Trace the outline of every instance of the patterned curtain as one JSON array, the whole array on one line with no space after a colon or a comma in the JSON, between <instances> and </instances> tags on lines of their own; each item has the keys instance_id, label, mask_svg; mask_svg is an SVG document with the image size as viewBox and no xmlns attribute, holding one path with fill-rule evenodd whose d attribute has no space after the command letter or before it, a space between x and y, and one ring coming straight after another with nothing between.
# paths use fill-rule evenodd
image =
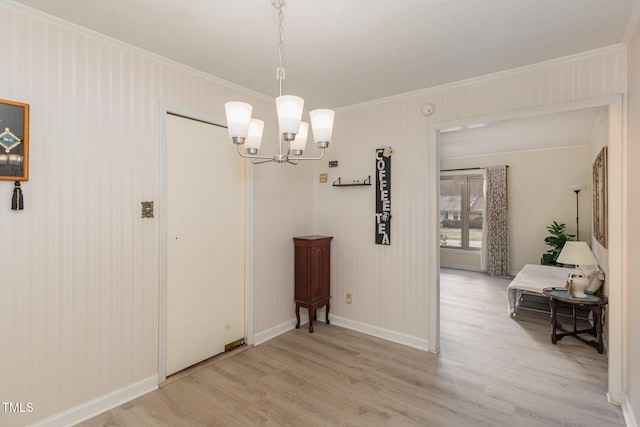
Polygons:
<instances>
[{"instance_id":1,"label":"patterned curtain","mask_svg":"<svg viewBox=\"0 0 640 427\"><path fill-rule=\"evenodd\" d=\"M487 168L487 192L486 199L487 233L486 239L487 249L487 264L488 274L494 276L509 276L509 254L508 217L507 188L507 166L495 166Z\"/></svg>"}]
</instances>

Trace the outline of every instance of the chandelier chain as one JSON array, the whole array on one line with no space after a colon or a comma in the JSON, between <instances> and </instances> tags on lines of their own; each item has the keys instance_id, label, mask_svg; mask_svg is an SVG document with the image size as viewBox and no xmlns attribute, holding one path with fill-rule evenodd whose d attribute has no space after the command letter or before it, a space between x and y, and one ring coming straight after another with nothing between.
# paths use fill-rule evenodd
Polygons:
<instances>
[{"instance_id":1,"label":"chandelier chain","mask_svg":"<svg viewBox=\"0 0 640 427\"><path fill-rule=\"evenodd\" d=\"M285 0L271 0L271 4L278 11L279 29L278 58L278 67L276 72L276 76L279 81L279 95L282 96L282 82L285 78L285 69L283 66L283 61L282 56L284 35L283 26L283 12L282 10L285 5Z\"/></svg>"}]
</instances>

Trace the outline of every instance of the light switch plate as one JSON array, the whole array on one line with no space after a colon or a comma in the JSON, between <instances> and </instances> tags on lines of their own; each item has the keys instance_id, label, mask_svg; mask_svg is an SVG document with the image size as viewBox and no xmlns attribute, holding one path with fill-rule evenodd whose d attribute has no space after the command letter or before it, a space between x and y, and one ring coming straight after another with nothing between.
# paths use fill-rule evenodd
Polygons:
<instances>
[{"instance_id":1,"label":"light switch plate","mask_svg":"<svg viewBox=\"0 0 640 427\"><path fill-rule=\"evenodd\" d=\"M327 173L321 173L319 176L319 182L322 183L326 183L328 179Z\"/></svg>"}]
</instances>

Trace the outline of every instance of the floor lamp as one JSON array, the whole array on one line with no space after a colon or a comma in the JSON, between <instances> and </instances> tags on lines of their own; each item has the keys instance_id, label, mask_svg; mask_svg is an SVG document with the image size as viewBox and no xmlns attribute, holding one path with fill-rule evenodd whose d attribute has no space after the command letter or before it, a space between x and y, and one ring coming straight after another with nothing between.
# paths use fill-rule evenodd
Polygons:
<instances>
[{"instance_id":1,"label":"floor lamp","mask_svg":"<svg viewBox=\"0 0 640 427\"><path fill-rule=\"evenodd\" d=\"M586 186L583 184L573 184L568 186L570 190L575 192L576 196L576 241L579 241L579 192Z\"/></svg>"}]
</instances>

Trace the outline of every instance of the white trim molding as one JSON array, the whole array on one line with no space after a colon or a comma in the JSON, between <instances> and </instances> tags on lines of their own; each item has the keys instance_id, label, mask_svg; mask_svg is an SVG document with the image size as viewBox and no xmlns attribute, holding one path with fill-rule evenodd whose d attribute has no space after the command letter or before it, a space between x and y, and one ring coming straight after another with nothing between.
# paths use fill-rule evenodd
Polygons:
<instances>
[{"instance_id":1,"label":"white trim molding","mask_svg":"<svg viewBox=\"0 0 640 427\"><path fill-rule=\"evenodd\" d=\"M430 351L429 341L423 338L413 336L367 324L338 316L330 315L330 322L336 325L383 339L389 341L415 348L426 351Z\"/></svg>"},{"instance_id":2,"label":"white trim molding","mask_svg":"<svg viewBox=\"0 0 640 427\"><path fill-rule=\"evenodd\" d=\"M137 46L132 45L123 41L49 14L29 6L11 1L3 2L3 6L37 17L45 22L73 31L96 40L103 41L119 48L171 67L176 69L185 71L202 78L269 102L275 102L275 98L269 96L254 90L216 76L149 51Z\"/></svg>"},{"instance_id":3,"label":"white trim molding","mask_svg":"<svg viewBox=\"0 0 640 427\"><path fill-rule=\"evenodd\" d=\"M583 58L587 58L605 53L618 51L626 49L623 43L616 44L583 52L549 60L535 63L515 68L511 68L506 70L444 84L390 96L360 103L336 108L336 112L340 112L373 106L393 101L402 100L419 96L432 94L440 91L458 87L480 83L503 77L514 76L524 72L531 71L559 64L569 63Z\"/></svg>"},{"instance_id":4,"label":"white trim molding","mask_svg":"<svg viewBox=\"0 0 640 427\"><path fill-rule=\"evenodd\" d=\"M446 268L453 269L470 271L479 272L486 272L486 269L482 269L481 267L474 266L462 264L452 264L444 263L445 262L441 263L441 268Z\"/></svg>"},{"instance_id":5,"label":"white trim molding","mask_svg":"<svg viewBox=\"0 0 640 427\"><path fill-rule=\"evenodd\" d=\"M296 321L295 317L271 328L265 330L254 335L254 345L258 345L270 340L295 328ZM308 314L305 312L300 312L300 327L308 322Z\"/></svg>"},{"instance_id":6,"label":"white trim molding","mask_svg":"<svg viewBox=\"0 0 640 427\"><path fill-rule=\"evenodd\" d=\"M329 319L331 324L342 327L393 342L422 350L429 351L429 341L425 339L386 329L330 314ZM259 333L254 336L255 341L254 345L258 345L263 343L295 328L296 319L294 318ZM302 329L304 325L308 323L308 314L306 310L300 312L300 328ZM325 316L324 311L318 310L316 314L318 319L323 319ZM323 320L317 320L316 322L323 323Z\"/></svg>"},{"instance_id":7,"label":"white trim molding","mask_svg":"<svg viewBox=\"0 0 640 427\"><path fill-rule=\"evenodd\" d=\"M94 399L88 401L35 423L30 427L48 427L71 426L94 417L155 390L158 388L158 376L154 375L147 378Z\"/></svg>"},{"instance_id":8,"label":"white trim molding","mask_svg":"<svg viewBox=\"0 0 640 427\"><path fill-rule=\"evenodd\" d=\"M623 393L622 399L622 403L621 407L625 421L627 427L640 427L638 423L631 404L628 399L627 393Z\"/></svg>"}]
</instances>

